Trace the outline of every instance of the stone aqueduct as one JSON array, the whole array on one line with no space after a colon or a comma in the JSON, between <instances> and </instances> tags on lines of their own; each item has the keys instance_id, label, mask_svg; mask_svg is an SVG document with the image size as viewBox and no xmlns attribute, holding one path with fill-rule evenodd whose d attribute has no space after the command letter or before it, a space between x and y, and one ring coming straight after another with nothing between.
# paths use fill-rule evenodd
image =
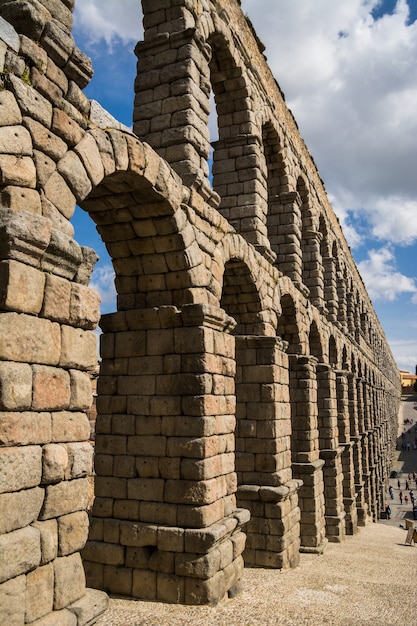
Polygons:
<instances>
[{"instance_id":1,"label":"stone aqueduct","mask_svg":"<svg viewBox=\"0 0 417 626\"><path fill-rule=\"evenodd\" d=\"M0 0L0 172L1 194L0 225L0 468L0 611L6 624L89 624L106 608L107 595L92 588L144 599L197 604L216 601L237 591L243 565L277 568L296 567L301 551L321 552L327 541L341 541L378 516L395 443L400 381L396 365L314 164L262 53L262 46L236 0L143 0L144 40L137 45L138 70L132 133L81 92L92 76L91 62L75 45L71 33L74 0ZM92 456L86 412L92 399L88 373L96 364L94 329L99 321L99 297L87 286L97 255L76 243L71 220L76 204L89 213L112 259L116 276L117 312L103 316L95 455L95 498L90 521L87 512ZM219 124L210 183L208 116L213 91Z\"/></svg>"}]
</instances>

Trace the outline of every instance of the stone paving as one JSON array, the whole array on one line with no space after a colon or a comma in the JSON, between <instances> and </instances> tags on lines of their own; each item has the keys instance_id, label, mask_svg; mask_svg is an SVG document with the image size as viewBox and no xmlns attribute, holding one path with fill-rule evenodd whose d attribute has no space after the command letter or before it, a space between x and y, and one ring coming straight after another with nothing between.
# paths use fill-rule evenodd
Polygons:
<instances>
[{"instance_id":1,"label":"stone paving","mask_svg":"<svg viewBox=\"0 0 417 626\"><path fill-rule=\"evenodd\" d=\"M398 477L392 476L389 481L389 485L393 487L394 500L387 492L386 497L391 509L391 520L380 520L384 523L398 526L400 524L405 525L405 519L414 520L413 509L409 493L412 488L417 497L417 483L413 476L414 471L417 479L417 450L412 449L417 437L417 394L403 396L400 410L399 419L398 442L392 469L398 473ZM410 444L410 450L402 450L402 443ZM399 496L401 490L403 494L403 501L401 504ZM408 490L406 490L406 479L410 485ZM409 499L408 503L405 502L405 494Z\"/></svg>"},{"instance_id":2,"label":"stone paving","mask_svg":"<svg viewBox=\"0 0 417 626\"><path fill-rule=\"evenodd\" d=\"M405 520L413 517L411 506L399 505L397 478L391 478L390 482L394 489L394 500L388 499L392 512L391 519L369 524L341 544L329 543L321 556L302 554L300 566L293 570L272 570L248 568L243 571L242 591L237 597L214 606L192 607L152 603L112 598L108 612L96 622L98 626L202 626L277 626L322 626L400 626L417 624L409 599L415 597L415 583L417 546L406 544ZM403 452L399 444L392 468L400 473L400 481L403 488L409 472L417 471L417 451ZM413 427L406 440L414 439L414 426L417 415L417 395L403 400L399 418L399 436L402 432L404 420L413 420L406 423L405 428Z\"/></svg>"}]
</instances>

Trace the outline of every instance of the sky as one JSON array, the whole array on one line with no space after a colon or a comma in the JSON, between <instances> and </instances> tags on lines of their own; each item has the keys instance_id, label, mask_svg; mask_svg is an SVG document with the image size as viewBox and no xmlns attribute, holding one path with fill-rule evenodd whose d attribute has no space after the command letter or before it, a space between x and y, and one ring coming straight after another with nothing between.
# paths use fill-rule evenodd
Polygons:
<instances>
[{"instance_id":1,"label":"sky","mask_svg":"<svg viewBox=\"0 0 417 626\"><path fill-rule=\"evenodd\" d=\"M266 47L265 54L269 65L283 92L323 180L331 203L340 220L347 240L399 368L414 373L417 359L417 0L242 0L242 8L252 22L259 37ZM136 72L135 42L143 38L140 0L117 0L101 0L76 0L73 33L77 45L92 58L95 74L85 92L89 98L96 100L121 122L132 127L133 83ZM92 285L102 296L102 313L116 309L111 263L90 219L78 209L74 221L77 242L95 248L101 258L93 275Z\"/></svg>"}]
</instances>

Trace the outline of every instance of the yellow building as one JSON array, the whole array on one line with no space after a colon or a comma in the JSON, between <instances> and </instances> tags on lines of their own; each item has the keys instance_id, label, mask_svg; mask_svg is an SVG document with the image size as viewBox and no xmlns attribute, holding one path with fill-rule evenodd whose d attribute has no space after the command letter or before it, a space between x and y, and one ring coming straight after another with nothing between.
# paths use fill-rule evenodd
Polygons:
<instances>
[{"instance_id":1,"label":"yellow building","mask_svg":"<svg viewBox=\"0 0 417 626\"><path fill-rule=\"evenodd\" d=\"M411 374L408 372L400 370L402 393L412 393L414 390L414 385L417 380L417 375Z\"/></svg>"}]
</instances>

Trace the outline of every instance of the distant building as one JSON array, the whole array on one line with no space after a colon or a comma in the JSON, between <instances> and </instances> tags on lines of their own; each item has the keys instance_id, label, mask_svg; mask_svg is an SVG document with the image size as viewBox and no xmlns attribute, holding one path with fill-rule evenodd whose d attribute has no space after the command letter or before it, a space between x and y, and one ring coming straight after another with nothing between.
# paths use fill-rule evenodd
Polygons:
<instances>
[{"instance_id":1,"label":"distant building","mask_svg":"<svg viewBox=\"0 0 417 626\"><path fill-rule=\"evenodd\" d=\"M402 393L412 393L414 390L414 385L417 380L417 375L411 374L408 372L400 370L401 383Z\"/></svg>"}]
</instances>

